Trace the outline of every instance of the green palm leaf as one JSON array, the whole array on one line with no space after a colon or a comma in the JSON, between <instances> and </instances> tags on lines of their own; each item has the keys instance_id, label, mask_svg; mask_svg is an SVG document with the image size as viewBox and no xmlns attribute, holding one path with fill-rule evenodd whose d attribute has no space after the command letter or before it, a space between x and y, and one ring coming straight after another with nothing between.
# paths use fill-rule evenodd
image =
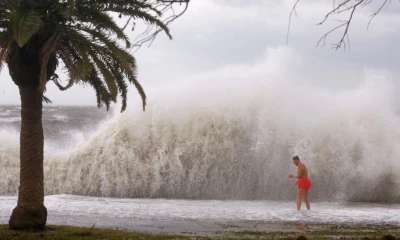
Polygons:
<instances>
[{"instance_id":1,"label":"green palm leaf","mask_svg":"<svg viewBox=\"0 0 400 240\"><path fill-rule=\"evenodd\" d=\"M115 79L113 75L110 71L106 66L103 61L100 60L96 55L97 54L92 54L92 57L98 68L103 76L104 79L107 85L111 97L113 101L116 101L117 93L118 95L117 85L115 81Z\"/></svg>"},{"instance_id":2,"label":"green palm leaf","mask_svg":"<svg viewBox=\"0 0 400 240\"><path fill-rule=\"evenodd\" d=\"M23 11L19 11L17 10L12 13L12 29L14 38L17 43L19 47L23 47L38 30L41 19L37 12L33 10Z\"/></svg>"}]
</instances>

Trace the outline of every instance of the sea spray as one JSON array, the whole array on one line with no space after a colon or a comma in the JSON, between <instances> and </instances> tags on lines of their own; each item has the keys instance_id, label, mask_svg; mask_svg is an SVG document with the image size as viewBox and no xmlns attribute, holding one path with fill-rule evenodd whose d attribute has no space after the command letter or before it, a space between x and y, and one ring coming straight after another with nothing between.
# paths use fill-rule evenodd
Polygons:
<instances>
[{"instance_id":1,"label":"sea spray","mask_svg":"<svg viewBox=\"0 0 400 240\"><path fill-rule=\"evenodd\" d=\"M400 165L398 161L400 154L400 134L399 119L392 107L392 93L389 83L366 72L365 81L357 89L331 92L307 84L296 76L296 65L289 71L281 65L292 66L289 59L280 60L272 57L253 66L238 65L194 77L191 82L166 89L148 91L149 103L145 112L141 111L139 99L131 102L127 111L106 122L86 141L82 141L66 153L59 154L47 141L45 157L45 194L64 194L140 198L227 199L249 199L290 200L295 196L294 181L287 178L287 174L296 172L290 158L297 154L308 165L313 186L310 193L313 201L359 201L400 202ZM2 174L8 177L0 179L0 194L16 194L18 180L18 146L16 138L1 134L0 162L6 166L2 168Z\"/></svg>"}]
</instances>

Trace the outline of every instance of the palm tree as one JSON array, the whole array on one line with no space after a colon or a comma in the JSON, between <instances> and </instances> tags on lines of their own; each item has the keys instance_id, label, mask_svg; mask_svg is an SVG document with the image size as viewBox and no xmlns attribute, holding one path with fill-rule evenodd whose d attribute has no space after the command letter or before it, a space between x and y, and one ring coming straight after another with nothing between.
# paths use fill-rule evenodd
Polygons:
<instances>
[{"instance_id":1,"label":"palm tree","mask_svg":"<svg viewBox=\"0 0 400 240\"><path fill-rule=\"evenodd\" d=\"M122 111L126 109L128 83L132 83L138 91L143 101L143 109L146 103L146 96L142 87L137 80L135 58L126 51L131 47L131 43L124 31L125 27L118 26L114 16L145 20L150 25L162 30L171 37L166 23L161 20L162 10L158 10L157 1L135 0L0 0L0 68L7 62L10 75L14 83L18 86L21 99L20 165L20 182L17 207L13 210L9 223L9 228L14 230L35 229L44 229L47 217L47 211L44 205L43 166L43 150L44 140L42 124L42 101L49 101L43 94L49 81L53 81L61 90L66 90L76 83L91 85L95 89L98 107L105 105L108 109L111 102L116 102L119 95L122 100ZM64 68L68 74L69 79L66 86L62 86L56 71L59 66Z\"/></svg>"}]
</instances>

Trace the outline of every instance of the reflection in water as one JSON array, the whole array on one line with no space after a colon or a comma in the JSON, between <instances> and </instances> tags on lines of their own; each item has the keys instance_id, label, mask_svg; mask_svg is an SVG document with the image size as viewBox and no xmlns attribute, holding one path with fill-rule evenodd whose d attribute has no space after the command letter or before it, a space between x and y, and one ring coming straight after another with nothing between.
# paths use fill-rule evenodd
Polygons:
<instances>
[{"instance_id":1,"label":"reflection in water","mask_svg":"<svg viewBox=\"0 0 400 240\"><path fill-rule=\"evenodd\" d=\"M300 222L295 224L296 228L296 231L302 233L308 232L308 228L307 224L305 224Z\"/></svg>"},{"instance_id":2,"label":"reflection in water","mask_svg":"<svg viewBox=\"0 0 400 240\"><path fill-rule=\"evenodd\" d=\"M304 235L307 231L308 233L308 228L307 224L306 224L299 222L297 223L295 223L296 229L296 240L307 240L307 239Z\"/></svg>"}]
</instances>

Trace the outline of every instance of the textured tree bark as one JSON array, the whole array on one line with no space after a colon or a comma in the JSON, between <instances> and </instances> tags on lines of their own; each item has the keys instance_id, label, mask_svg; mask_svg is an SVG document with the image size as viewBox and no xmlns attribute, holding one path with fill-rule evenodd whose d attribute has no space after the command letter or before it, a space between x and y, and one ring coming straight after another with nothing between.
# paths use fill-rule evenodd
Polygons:
<instances>
[{"instance_id":1,"label":"textured tree bark","mask_svg":"<svg viewBox=\"0 0 400 240\"><path fill-rule=\"evenodd\" d=\"M38 88L29 86L23 87L19 87L21 99L21 121L20 144L20 183L18 195L18 202L16 207L13 211L9 223L9 228L15 230L23 230L30 229L43 230L47 220L47 210L44 205L44 195L43 154L44 140L42 122L42 93L39 92Z\"/></svg>"}]
</instances>

